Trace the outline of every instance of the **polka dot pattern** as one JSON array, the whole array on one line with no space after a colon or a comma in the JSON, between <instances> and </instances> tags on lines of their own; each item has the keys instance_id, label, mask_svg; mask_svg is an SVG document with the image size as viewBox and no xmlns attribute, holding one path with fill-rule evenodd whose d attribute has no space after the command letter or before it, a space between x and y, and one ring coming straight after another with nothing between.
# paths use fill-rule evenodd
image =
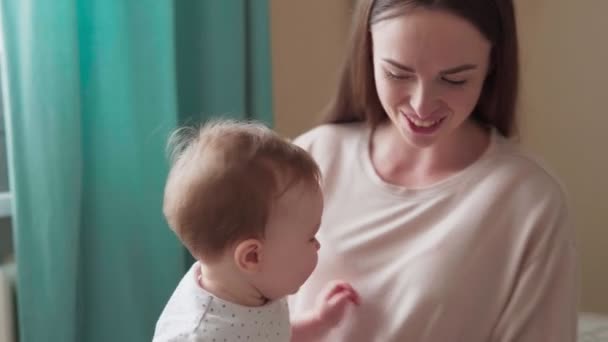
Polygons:
<instances>
[{"instance_id":1,"label":"polka dot pattern","mask_svg":"<svg viewBox=\"0 0 608 342\"><path fill-rule=\"evenodd\" d=\"M157 323L153 342L239 342L243 341L256 342L290 342L290 329L288 308L285 299L273 302L260 307L251 308L228 302L216 297L197 286L192 275L186 274L174 292Z\"/></svg>"}]
</instances>

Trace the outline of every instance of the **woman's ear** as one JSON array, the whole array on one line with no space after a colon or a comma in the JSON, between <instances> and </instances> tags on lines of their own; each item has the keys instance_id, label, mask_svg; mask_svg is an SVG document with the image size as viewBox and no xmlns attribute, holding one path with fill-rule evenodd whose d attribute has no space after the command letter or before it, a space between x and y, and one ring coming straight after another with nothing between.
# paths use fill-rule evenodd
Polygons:
<instances>
[{"instance_id":1,"label":"woman's ear","mask_svg":"<svg viewBox=\"0 0 608 342\"><path fill-rule=\"evenodd\" d=\"M246 273L255 273L260 272L261 268L263 244L260 240L256 239L248 239L243 241L239 242L234 250L234 260L236 265L238 269Z\"/></svg>"}]
</instances>

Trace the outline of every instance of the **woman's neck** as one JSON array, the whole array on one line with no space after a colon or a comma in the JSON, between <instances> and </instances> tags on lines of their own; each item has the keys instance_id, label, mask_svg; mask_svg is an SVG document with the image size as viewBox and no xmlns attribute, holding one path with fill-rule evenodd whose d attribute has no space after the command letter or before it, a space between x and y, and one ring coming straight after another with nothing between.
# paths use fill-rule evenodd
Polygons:
<instances>
[{"instance_id":1,"label":"woman's neck","mask_svg":"<svg viewBox=\"0 0 608 342\"><path fill-rule=\"evenodd\" d=\"M389 183L406 187L417 188L426 187L444 179L462 170L476 161L484 153L490 142L490 132L471 121L467 121L449 136L444 137L433 145L425 148L419 148L408 143L395 127L389 122L378 125L371 135L369 149L369 155L376 171L381 178Z\"/></svg>"}]
</instances>

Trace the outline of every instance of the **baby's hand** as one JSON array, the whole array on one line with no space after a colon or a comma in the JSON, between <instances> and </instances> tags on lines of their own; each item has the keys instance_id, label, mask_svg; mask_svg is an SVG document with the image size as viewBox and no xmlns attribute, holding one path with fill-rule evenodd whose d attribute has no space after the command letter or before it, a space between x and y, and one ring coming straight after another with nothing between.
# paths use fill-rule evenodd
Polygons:
<instances>
[{"instance_id":1,"label":"baby's hand","mask_svg":"<svg viewBox=\"0 0 608 342\"><path fill-rule=\"evenodd\" d=\"M356 305L360 305L360 297L350 284L342 281L334 281L327 284L317 297L314 309L304 314L304 316L296 320L292 321L292 338L291 342L302 342L317 341L323 337L340 322L344 317L347 309L351 303Z\"/></svg>"},{"instance_id":2,"label":"baby's hand","mask_svg":"<svg viewBox=\"0 0 608 342\"><path fill-rule=\"evenodd\" d=\"M360 305L360 297L356 290L348 283L341 281L332 281L326 285L319 295L318 294L315 310L320 322L328 329L335 327L344 317L347 309L351 303L355 305Z\"/></svg>"}]
</instances>

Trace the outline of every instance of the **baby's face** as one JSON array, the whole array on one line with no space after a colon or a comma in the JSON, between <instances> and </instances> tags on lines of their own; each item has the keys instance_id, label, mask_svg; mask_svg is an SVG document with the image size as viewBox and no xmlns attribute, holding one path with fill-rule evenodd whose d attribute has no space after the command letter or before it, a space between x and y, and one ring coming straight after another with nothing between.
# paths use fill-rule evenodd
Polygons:
<instances>
[{"instance_id":1,"label":"baby's face","mask_svg":"<svg viewBox=\"0 0 608 342\"><path fill-rule=\"evenodd\" d=\"M288 189L278 201L271 211L263 244L262 269L263 275L260 289L267 298L276 299L296 292L311 274L317 263L317 255L320 245L315 236L320 226L323 207L323 198L319 186L306 183L300 183Z\"/></svg>"}]
</instances>

